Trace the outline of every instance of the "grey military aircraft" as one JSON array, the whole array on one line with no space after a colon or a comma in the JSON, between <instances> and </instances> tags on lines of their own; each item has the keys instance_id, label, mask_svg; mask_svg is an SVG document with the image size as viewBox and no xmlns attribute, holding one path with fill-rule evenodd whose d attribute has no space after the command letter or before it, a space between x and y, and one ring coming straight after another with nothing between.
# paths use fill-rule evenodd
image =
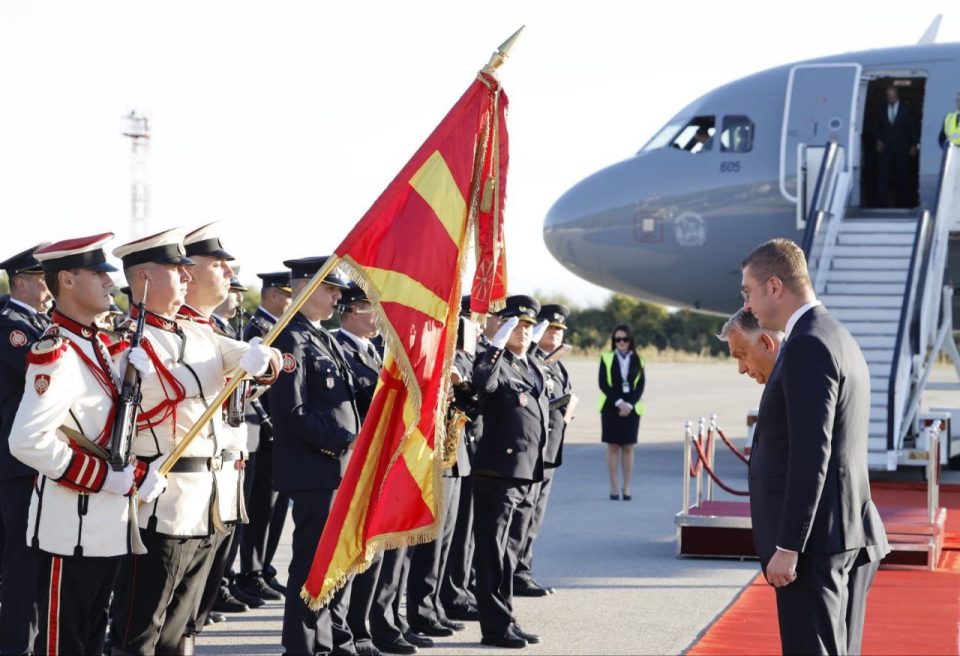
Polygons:
<instances>
[{"instance_id":1,"label":"grey military aircraft","mask_svg":"<svg viewBox=\"0 0 960 656\"><path fill-rule=\"evenodd\" d=\"M740 261L755 245L777 236L801 241L806 220L805 207L815 175L801 175L805 167L819 167L821 148L830 140L844 146L844 163L853 174L850 208L866 216L915 216L917 207L930 207L935 201L942 151L938 140L946 113L953 111L960 86L960 44L933 44L939 17L917 45L837 55L773 68L721 86L684 107L635 155L587 177L560 197L546 215L544 230L545 243L555 258L577 275L598 285L659 303L727 314L739 307ZM898 102L915 132L898 174L903 189L897 198L888 192L892 182L882 179L877 141L890 87L897 91Z\"/></svg>"}]
</instances>

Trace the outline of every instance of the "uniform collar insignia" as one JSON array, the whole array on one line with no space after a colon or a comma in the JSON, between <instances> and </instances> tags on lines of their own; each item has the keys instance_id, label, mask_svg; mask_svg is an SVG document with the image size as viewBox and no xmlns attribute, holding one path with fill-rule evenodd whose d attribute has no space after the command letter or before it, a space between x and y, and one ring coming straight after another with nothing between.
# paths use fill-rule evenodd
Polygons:
<instances>
[{"instance_id":1,"label":"uniform collar insignia","mask_svg":"<svg viewBox=\"0 0 960 656\"><path fill-rule=\"evenodd\" d=\"M148 310L146 313L145 323L149 325L168 332L177 332L177 325L175 321L162 316ZM139 308L135 305L130 306L130 318L136 320L139 316Z\"/></svg>"},{"instance_id":2,"label":"uniform collar insignia","mask_svg":"<svg viewBox=\"0 0 960 656\"><path fill-rule=\"evenodd\" d=\"M67 329L71 332L93 342L99 332L97 327L84 325L67 316L56 310L53 312L53 321L57 324Z\"/></svg>"}]
</instances>

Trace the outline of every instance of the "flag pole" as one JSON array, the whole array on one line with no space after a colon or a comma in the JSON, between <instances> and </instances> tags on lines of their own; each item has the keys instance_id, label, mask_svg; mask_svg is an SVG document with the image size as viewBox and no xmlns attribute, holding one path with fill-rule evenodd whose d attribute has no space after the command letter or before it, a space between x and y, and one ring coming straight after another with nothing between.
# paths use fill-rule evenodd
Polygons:
<instances>
[{"instance_id":1,"label":"flag pole","mask_svg":"<svg viewBox=\"0 0 960 656\"><path fill-rule=\"evenodd\" d=\"M502 43L492 55L486 66L481 71L494 76L498 68L507 60L514 45L525 28L525 26L522 26Z\"/></svg>"},{"instance_id":2,"label":"flag pole","mask_svg":"<svg viewBox=\"0 0 960 656\"><path fill-rule=\"evenodd\" d=\"M159 468L159 474L166 475L180 458L201 429L210 421L217 412L221 412L223 404L248 374L238 367L226 374L230 380L213 401L209 403L205 411L178 443L175 448ZM294 298L289 307L262 339L261 345L269 346L284 329L328 275L340 263L340 258L332 254L300 293Z\"/></svg>"}]
</instances>

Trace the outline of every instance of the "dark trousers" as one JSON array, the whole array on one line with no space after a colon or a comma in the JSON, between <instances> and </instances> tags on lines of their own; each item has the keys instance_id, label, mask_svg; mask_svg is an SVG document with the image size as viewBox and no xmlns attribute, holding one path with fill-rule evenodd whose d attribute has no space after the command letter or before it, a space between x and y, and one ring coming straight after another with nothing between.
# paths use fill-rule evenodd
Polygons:
<instances>
[{"instance_id":1,"label":"dark trousers","mask_svg":"<svg viewBox=\"0 0 960 656\"><path fill-rule=\"evenodd\" d=\"M789 585L776 590L778 616L783 654L860 654L867 595L879 565L879 559L871 561L865 548L832 555L818 555L800 553L796 570L797 579Z\"/></svg>"},{"instance_id":2,"label":"dark trousers","mask_svg":"<svg viewBox=\"0 0 960 656\"><path fill-rule=\"evenodd\" d=\"M521 546L515 578L520 578L528 580L533 580L532 567L533 553L532 546L534 541L539 535L545 514L548 501L553 488L553 482L556 470L555 468L545 468L543 481L535 485L535 498L529 523Z\"/></svg>"},{"instance_id":3,"label":"dark trousers","mask_svg":"<svg viewBox=\"0 0 960 656\"><path fill-rule=\"evenodd\" d=\"M186 634L188 624L196 609L215 548L215 538L179 538L141 529L141 538L148 551L144 554L127 558L121 567L115 591L111 631L112 643L116 649L135 654L175 654L180 638Z\"/></svg>"},{"instance_id":4,"label":"dark trousers","mask_svg":"<svg viewBox=\"0 0 960 656\"><path fill-rule=\"evenodd\" d=\"M476 601L470 589L470 584L473 568L474 543L473 530L473 476L460 477L461 485L456 522L446 568L441 582L440 601L447 610L456 607L464 608L475 605Z\"/></svg>"},{"instance_id":5,"label":"dark trousers","mask_svg":"<svg viewBox=\"0 0 960 656\"><path fill-rule=\"evenodd\" d=\"M34 582L39 612L39 632L32 650L37 654L102 654L106 635L109 600L121 561L121 557L105 558L61 557L38 551L36 560L37 576Z\"/></svg>"},{"instance_id":6,"label":"dark trousers","mask_svg":"<svg viewBox=\"0 0 960 656\"><path fill-rule=\"evenodd\" d=\"M285 493L275 491L272 484L273 456L272 442L261 439L258 451L250 454L245 474L250 483L250 491L247 497L247 508L249 523L243 527L240 543L240 573L246 575L262 573L268 580L277 574L272 564L287 515L290 497Z\"/></svg>"},{"instance_id":7,"label":"dark trousers","mask_svg":"<svg viewBox=\"0 0 960 656\"><path fill-rule=\"evenodd\" d=\"M443 477L444 488L443 513L438 530L438 538L428 543L419 544L411 549L409 573L408 577L406 610L408 623L413 627L439 622L447 618L439 598L440 586L451 545L459 506L460 479L455 477Z\"/></svg>"},{"instance_id":8,"label":"dark trousers","mask_svg":"<svg viewBox=\"0 0 960 656\"><path fill-rule=\"evenodd\" d=\"M27 533L29 506L33 488L33 477L22 477L0 481L0 524L5 535L0 562L0 574L3 584L0 594L0 654L26 654L32 651L37 632L37 604L35 593L37 577L35 552L27 546Z\"/></svg>"},{"instance_id":9,"label":"dark trousers","mask_svg":"<svg viewBox=\"0 0 960 656\"><path fill-rule=\"evenodd\" d=\"M519 552L519 544L511 538L511 530L514 522L527 522L529 518L517 511L521 506L532 507L532 485L474 475L474 511L475 561L477 577L476 595L482 634L486 636L504 636L514 621L512 604L513 590L513 578Z\"/></svg>"},{"instance_id":10,"label":"dark trousers","mask_svg":"<svg viewBox=\"0 0 960 656\"><path fill-rule=\"evenodd\" d=\"M294 524L291 561L289 566L282 632L282 643L287 654L294 655L335 652L352 653L352 635L347 624L346 616L350 598L350 587L349 583L336 594L328 605L316 611L311 610L299 595L307 578L332 502L334 490L308 490L289 493L293 503L292 512Z\"/></svg>"},{"instance_id":11,"label":"dark trousers","mask_svg":"<svg viewBox=\"0 0 960 656\"><path fill-rule=\"evenodd\" d=\"M387 550L383 552L380 574L375 588L374 601L369 614L369 625L373 641L377 644L388 644L395 641L409 631L409 626L399 612L402 586L406 569L408 565L407 548Z\"/></svg>"},{"instance_id":12,"label":"dark trousers","mask_svg":"<svg viewBox=\"0 0 960 656\"><path fill-rule=\"evenodd\" d=\"M236 531L241 525L229 527L231 532L225 535L219 534L215 535L213 544L214 554L209 560L209 568L196 611L188 625L188 634L196 634L201 632L208 616L217 600L226 569L230 561L231 555L236 553L232 546L237 542L237 535Z\"/></svg>"},{"instance_id":13,"label":"dark trousers","mask_svg":"<svg viewBox=\"0 0 960 656\"><path fill-rule=\"evenodd\" d=\"M383 556L378 553L367 570L355 576L351 584L351 591L349 607L347 614L347 623L353 636L354 644L358 645L371 642L372 636L367 624L367 619L371 612L376 596L376 588L380 575Z\"/></svg>"}]
</instances>

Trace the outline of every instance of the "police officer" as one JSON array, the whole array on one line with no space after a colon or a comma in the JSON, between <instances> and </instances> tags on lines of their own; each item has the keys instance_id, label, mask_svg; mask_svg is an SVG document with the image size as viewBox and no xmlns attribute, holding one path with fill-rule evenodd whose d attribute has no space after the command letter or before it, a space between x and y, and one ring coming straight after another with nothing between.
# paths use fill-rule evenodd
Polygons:
<instances>
[{"instance_id":1,"label":"police officer","mask_svg":"<svg viewBox=\"0 0 960 656\"><path fill-rule=\"evenodd\" d=\"M339 306L341 328L333 333L340 345L352 372L354 391L361 424L368 412L383 362L379 353L371 340L379 334L375 310L362 288L352 281L347 289L342 291ZM352 581L347 622L353 635L355 649L360 656L379 656L380 652L374 644L366 621L375 600L375 587L381 571L382 553L377 553L368 569L354 577Z\"/></svg>"},{"instance_id":2,"label":"police officer","mask_svg":"<svg viewBox=\"0 0 960 656\"><path fill-rule=\"evenodd\" d=\"M108 233L50 244L33 253L42 265L47 284L56 302L53 324L29 351L24 394L10 433L10 451L16 457L39 472L30 504L29 526L24 535L37 554L37 594L40 622L34 653L103 653L109 598L122 557L133 552L141 553L134 501L129 498L139 483L143 502L153 501L167 484L154 465L141 461L116 470L108 463L112 423L119 394L119 374L104 337L94 322L110 305L111 270L101 247L114 236Z\"/></svg>"},{"instance_id":3,"label":"police officer","mask_svg":"<svg viewBox=\"0 0 960 656\"><path fill-rule=\"evenodd\" d=\"M176 228L117 247L113 254L121 259L135 304L143 300L147 283L145 332L141 347L130 350L129 359L142 373L142 400L137 432L132 447L139 458L164 461L225 384L225 375L238 366L268 384L279 370L279 353L258 344L247 344L220 336L202 322L175 318L185 303L191 269L206 280L225 272L221 258L209 254L199 267L185 254L183 231ZM215 413L169 472L169 488L152 503L140 505L141 536L149 552L126 562L116 592L111 636L114 650L135 653L172 653L191 649L191 641L185 634L208 574L216 540L213 533L222 528L219 494L230 486L218 486L217 471L235 464L226 447L221 413ZM221 301L206 297L199 304L213 309ZM135 305L130 307L133 319L139 313Z\"/></svg>"},{"instance_id":4,"label":"police officer","mask_svg":"<svg viewBox=\"0 0 960 656\"><path fill-rule=\"evenodd\" d=\"M266 600L280 600L287 589L278 582L272 563L288 510L289 498L286 494L277 492L273 485L273 430L268 395L264 394L252 403L246 417L249 430L248 447L250 454L245 474L249 489L247 493L249 523L244 528L241 534L240 559L240 572L235 579L235 590ZM291 304L290 271L257 274L261 281L261 303L246 325L243 335L243 341L265 336Z\"/></svg>"},{"instance_id":5,"label":"police officer","mask_svg":"<svg viewBox=\"0 0 960 656\"><path fill-rule=\"evenodd\" d=\"M306 579L352 444L360 425L349 366L337 341L320 323L332 317L346 283L337 273L330 273L309 298L274 343L283 353L283 371L268 393L274 432L274 486L291 497L294 528L282 632L282 644L288 654L353 653L352 640L345 618L348 593L336 595L330 605L317 611L310 610L299 594ZM293 293L298 294L326 262L326 256L284 261L284 266L290 268Z\"/></svg>"},{"instance_id":6,"label":"police officer","mask_svg":"<svg viewBox=\"0 0 960 656\"><path fill-rule=\"evenodd\" d=\"M7 538L1 540L0 571L4 585L0 590L0 654L26 654L32 651L37 629L37 614L34 593L36 577L34 555L23 538L27 531L28 510L36 472L11 455L8 444L12 422L23 394L27 355L32 344L39 339L49 322L45 313L52 299L44 281L43 271L32 253L45 244L40 244L17 254L0 263L0 267L7 273L10 295L0 310L0 527Z\"/></svg>"},{"instance_id":7,"label":"police officer","mask_svg":"<svg viewBox=\"0 0 960 656\"><path fill-rule=\"evenodd\" d=\"M450 471L458 476L460 481L460 495L454 532L440 591L440 600L448 617L456 620L475 621L479 619L475 597L471 589L474 547L473 530L473 488L470 468L482 434L482 418L478 397L472 383L474 361L486 348L480 340L482 336L479 326L471 320L470 295L461 298L461 333L458 337L458 345L454 360L455 370L453 384L455 399L454 405L466 415L467 421L464 430L465 454L460 452L456 463Z\"/></svg>"},{"instance_id":8,"label":"police officer","mask_svg":"<svg viewBox=\"0 0 960 656\"><path fill-rule=\"evenodd\" d=\"M475 559L477 574L477 599L483 644L511 648L520 648L540 642L539 636L521 630L513 615L512 583L520 546L510 539L512 523L523 520L516 512L518 506L529 501L534 492L534 484L543 480L543 451L547 440L549 412L546 388L546 374L528 352L540 304L530 296L509 296L500 315L502 324L491 340L490 348L476 361L472 383L480 395L484 426L473 467Z\"/></svg>"},{"instance_id":9,"label":"police officer","mask_svg":"<svg viewBox=\"0 0 960 656\"><path fill-rule=\"evenodd\" d=\"M568 316L570 312L566 306L559 304L542 305L538 319L544 323L542 336L531 347L530 353L541 365L547 377L546 384L550 412L549 431L543 456L544 466L543 480L535 486L535 493L528 527L524 533L515 533L514 538L520 541L522 545L513 583L513 595L539 597L553 592L552 588L547 588L537 583L532 575L532 543L539 534L549 497L552 491L555 471L562 463L562 449L568 417L567 412L573 398L569 374L559 358Z\"/></svg>"}]
</instances>

